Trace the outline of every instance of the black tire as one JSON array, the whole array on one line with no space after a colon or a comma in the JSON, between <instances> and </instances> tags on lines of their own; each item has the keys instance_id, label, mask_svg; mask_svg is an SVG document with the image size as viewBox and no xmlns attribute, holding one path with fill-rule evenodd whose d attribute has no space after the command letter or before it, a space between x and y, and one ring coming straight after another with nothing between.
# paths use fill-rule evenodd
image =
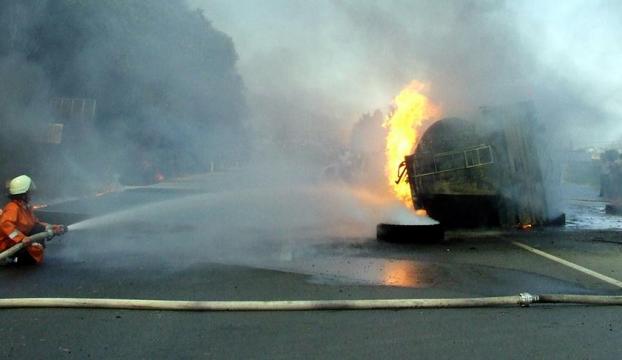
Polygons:
<instances>
[{"instance_id":1,"label":"black tire","mask_svg":"<svg viewBox=\"0 0 622 360\"><path fill-rule=\"evenodd\" d=\"M402 225L381 223L377 225L377 240L381 241L397 243L433 243L442 241L444 238L445 229L439 224L433 225Z\"/></svg>"}]
</instances>

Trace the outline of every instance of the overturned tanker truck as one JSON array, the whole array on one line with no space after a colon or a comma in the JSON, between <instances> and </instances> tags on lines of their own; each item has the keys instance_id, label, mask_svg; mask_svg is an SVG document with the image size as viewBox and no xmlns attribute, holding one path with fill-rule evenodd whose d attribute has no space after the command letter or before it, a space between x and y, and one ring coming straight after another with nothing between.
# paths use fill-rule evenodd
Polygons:
<instances>
[{"instance_id":1,"label":"overturned tanker truck","mask_svg":"<svg viewBox=\"0 0 622 360\"><path fill-rule=\"evenodd\" d=\"M538 121L533 103L524 102L507 106L480 108L480 115L474 121L455 118L442 119L429 127L418 142L415 153L406 157L400 168L398 181L409 181L414 209L425 209L430 216L439 221L443 228L508 227L527 227L547 225L564 225L565 215L557 209L561 179L561 172L548 151L545 136L546 128Z\"/></svg>"}]
</instances>

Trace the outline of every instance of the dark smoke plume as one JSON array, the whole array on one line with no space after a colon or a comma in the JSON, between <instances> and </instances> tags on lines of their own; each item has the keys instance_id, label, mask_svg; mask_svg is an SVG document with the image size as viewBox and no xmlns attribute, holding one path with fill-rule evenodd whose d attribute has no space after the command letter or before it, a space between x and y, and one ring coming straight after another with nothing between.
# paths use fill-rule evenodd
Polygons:
<instances>
[{"instance_id":1,"label":"dark smoke plume","mask_svg":"<svg viewBox=\"0 0 622 360\"><path fill-rule=\"evenodd\" d=\"M237 56L232 39L214 28L202 12L189 9L183 0L125 1L70 0L32 1L4 1L0 3L0 47L0 120L3 130L0 135L4 179L25 171L41 178L58 178L62 183L91 184L95 186L111 177L130 183L148 182L154 173L169 176L206 170L213 162L239 161L249 145L243 83L236 69ZM79 125L59 112L52 104L58 98L96 100L93 123ZM63 142L53 145L42 141L49 123L64 123Z\"/></svg>"}]
</instances>

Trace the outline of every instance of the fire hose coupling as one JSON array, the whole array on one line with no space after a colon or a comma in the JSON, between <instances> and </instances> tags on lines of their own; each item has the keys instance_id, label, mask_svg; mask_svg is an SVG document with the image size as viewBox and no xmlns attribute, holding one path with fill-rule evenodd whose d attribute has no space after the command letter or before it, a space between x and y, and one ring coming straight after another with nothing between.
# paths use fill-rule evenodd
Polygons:
<instances>
[{"instance_id":1,"label":"fire hose coupling","mask_svg":"<svg viewBox=\"0 0 622 360\"><path fill-rule=\"evenodd\" d=\"M527 307L531 304L533 303L537 303L539 300L539 296L537 295L532 295L528 293L520 293L519 296L519 300L518 304L522 307Z\"/></svg>"}]
</instances>

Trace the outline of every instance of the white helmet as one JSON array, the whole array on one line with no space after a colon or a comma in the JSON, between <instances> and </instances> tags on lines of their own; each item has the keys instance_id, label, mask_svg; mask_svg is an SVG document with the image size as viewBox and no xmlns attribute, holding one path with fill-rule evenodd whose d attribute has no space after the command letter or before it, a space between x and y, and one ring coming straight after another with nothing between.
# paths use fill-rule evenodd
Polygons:
<instances>
[{"instance_id":1,"label":"white helmet","mask_svg":"<svg viewBox=\"0 0 622 360\"><path fill-rule=\"evenodd\" d=\"M21 175L9 181L9 195L15 195L24 194L30 190L34 190L36 187L34 183L30 177L26 175Z\"/></svg>"}]
</instances>

